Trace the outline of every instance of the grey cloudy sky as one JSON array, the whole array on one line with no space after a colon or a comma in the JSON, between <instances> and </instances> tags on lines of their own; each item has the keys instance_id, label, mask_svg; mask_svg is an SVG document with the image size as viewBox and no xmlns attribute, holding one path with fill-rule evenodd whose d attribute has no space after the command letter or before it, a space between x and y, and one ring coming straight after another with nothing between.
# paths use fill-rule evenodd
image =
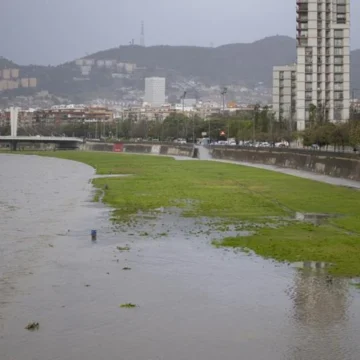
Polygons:
<instances>
[{"instance_id":1,"label":"grey cloudy sky","mask_svg":"<svg viewBox=\"0 0 360 360\"><path fill-rule=\"evenodd\" d=\"M250 42L275 34L295 36L295 0L154 0L0 0L0 54L20 64L57 64L77 58L93 52L129 43L132 38L139 44L141 19L145 21L145 36L146 45L168 44L173 45L190 45L209 46L211 42L216 46L228 43L241 42ZM352 21L352 49L360 48L360 21ZM352 0L352 19L360 19L360 0Z\"/></svg>"}]
</instances>

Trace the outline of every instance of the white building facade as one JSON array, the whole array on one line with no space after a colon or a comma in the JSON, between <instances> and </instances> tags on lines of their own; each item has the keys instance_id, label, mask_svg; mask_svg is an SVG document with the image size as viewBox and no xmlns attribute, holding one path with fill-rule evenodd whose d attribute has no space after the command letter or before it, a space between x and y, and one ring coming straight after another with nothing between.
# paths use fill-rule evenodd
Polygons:
<instances>
[{"instance_id":1,"label":"white building facade","mask_svg":"<svg viewBox=\"0 0 360 360\"><path fill-rule=\"evenodd\" d=\"M296 0L297 6L297 91L296 102L297 130L301 131L305 129L310 118L310 108L315 106L317 115L323 119L334 123L348 121L350 113L350 0Z\"/></svg>"},{"instance_id":2,"label":"white building facade","mask_svg":"<svg viewBox=\"0 0 360 360\"><path fill-rule=\"evenodd\" d=\"M273 69L273 98L272 102L273 106L273 110L278 121L294 121L296 117L296 64L291 66L275 66Z\"/></svg>"},{"instance_id":3,"label":"white building facade","mask_svg":"<svg viewBox=\"0 0 360 360\"><path fill-rule=\"evenodd\" d=\"M151 77L149 78L145 78L145 90L144 103L146 103L152 106L153 107L160 107L164 105L165 103L165 97L166 79L161 77Z\"/></svg>"}]
</instances>

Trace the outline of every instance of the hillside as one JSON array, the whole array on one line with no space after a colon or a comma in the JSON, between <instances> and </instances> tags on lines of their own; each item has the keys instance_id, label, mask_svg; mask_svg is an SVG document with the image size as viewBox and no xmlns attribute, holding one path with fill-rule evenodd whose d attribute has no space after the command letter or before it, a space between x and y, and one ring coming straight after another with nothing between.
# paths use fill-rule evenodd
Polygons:
<instances>
[{"instance_id":1,"label":"hillside","mask_svg":"<svg viewBox=\"0 0 360 360\"><path fill-rule=\"evenodd\" d=\"M185 77L196 77L207 83L216 84L227 84L243 82L250 85L261 81L270 84L272 77L272 68L275 64L282 65L295 62L295 40L289 37L277 36L268 38L248 44L233 44L225 45L215 48L180 46L155 46L151 47L129 46L122 46L93 54L87 57L94 59L114 59L118 61L135 63L141 67L146 67L151 71L160 68L175 71Z\"/></svg>"},{"instance_id":2,"label":"hillside","mask_svg":"<svg viewBox=\"0 0 360 360\"><path fill-rule=\"evenodd\" d=\"M185 79L193 79L206 85L224 85L237 84L252 87L259 82L263 82L267 87L271 87L273 66L294 63L296 58L295 40L289 37L281 36L273 36L248 44L229 44L214 48L206 47L178 46L162 46L142 47L134 45L123 46L98 52L88 56L87 59L100 60L110 59L119 62L136 64L138 70L130 76L119 79L112 76L113 70L99 69L94 66L89 75L84 77L81 73L80 67L76 65L74 61L54 67L50 66L18 66L10 61L0 57L0 69L7 67L19 67L22 76L34 77L38 78L38 85L36 90L47 90L53 94L80 101L96 96L102 97L119 95L126 88L143 89L143 80L145 76L167 76L168 86ZM360 49L352 52L351 61L352 69L352 88L360 88ZM7 96L21 94L21 89L4 92Z\"/></svg>"}]
</instances>

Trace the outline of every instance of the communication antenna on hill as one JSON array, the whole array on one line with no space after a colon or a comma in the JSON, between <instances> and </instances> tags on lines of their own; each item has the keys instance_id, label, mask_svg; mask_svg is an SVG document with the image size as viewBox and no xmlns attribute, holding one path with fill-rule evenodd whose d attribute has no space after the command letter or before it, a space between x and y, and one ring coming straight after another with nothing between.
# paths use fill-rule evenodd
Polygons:
<instances>
[{"instance_id":1,"label":"communication antenna on hill","mask_svg":"<svg viewBox=\"0 0 360 360\"><path fill-rule=\"evenodd\" d=\"M141 31L140 42L140 46L143 46L144 48L145 44L145 36L144 25L144 21L142 21L141 24Z\"/></svg>"}]
</instances>

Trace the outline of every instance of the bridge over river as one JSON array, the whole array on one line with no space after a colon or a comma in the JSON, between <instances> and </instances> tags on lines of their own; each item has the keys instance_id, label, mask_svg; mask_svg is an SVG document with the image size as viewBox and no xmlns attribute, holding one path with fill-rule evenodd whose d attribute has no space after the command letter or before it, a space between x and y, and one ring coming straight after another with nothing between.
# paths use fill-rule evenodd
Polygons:
<instances>
[{"instance_id":1,"label":"bridge over river","mask_svg":"<svg viewBox=\"0 0 360 360\"><path fill-rule=\"evenodd\" d=\"M57 149L77 149L82 142L83 144L83 139L72 137L66 137L44 136L0 136L0 143L7 144L9 145L12 151L16 151L22 144L54 144Z\"/></svg>"},{"instance_id":2,"label":"bridge over river","mask_svg":"<svg viewBox=\"0 0 360 360\"><path fill-rule=\"evenodd\" d=\"M11 107L10 110L10 114L11 136L0 136L0 144L5 144L9 145L12 151L17 151L19 144L54 144L57 149L74 149L78 148L80 144L84 142L84 140L80 138L72 137L41 136L17 136L18 122L18 108Z\"/></svg>"}]
</instances>

